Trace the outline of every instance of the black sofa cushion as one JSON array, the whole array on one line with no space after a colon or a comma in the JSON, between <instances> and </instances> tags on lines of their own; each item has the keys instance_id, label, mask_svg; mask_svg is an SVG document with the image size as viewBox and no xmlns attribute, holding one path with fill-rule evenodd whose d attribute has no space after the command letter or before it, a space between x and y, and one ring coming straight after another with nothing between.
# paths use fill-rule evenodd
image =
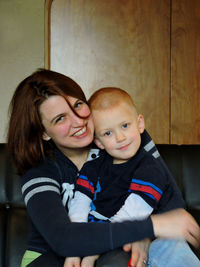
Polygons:
<instances>
[{"instance_id":1,"label":"black sofa cushion","mask_svg":"<svg viewBox=\"0 0 200 267\"><path fill-rule=\"evenodd\" d=\"M20 177L16 173L15 169L9 158L5 144L0 144L0 267L19 267L20 265L22 256L26 248L29 225L25 206L22 198L20 184ZM182 193L187 205L187 208L199 223L200 225L200 145L190 145L188 146L184 145L180 146L176 145L157 145L159 151L172 173ZM200 250L194 250L196 254L200 260Z\"/></svg>"}]
</instances>

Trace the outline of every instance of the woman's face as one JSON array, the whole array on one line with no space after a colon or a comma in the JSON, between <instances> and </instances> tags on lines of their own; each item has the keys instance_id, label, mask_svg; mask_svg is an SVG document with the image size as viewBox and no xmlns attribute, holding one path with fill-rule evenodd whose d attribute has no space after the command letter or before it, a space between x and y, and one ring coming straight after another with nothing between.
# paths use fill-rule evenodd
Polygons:
<instances>
[{"instance_id":1,"label":"woman's face","mask_svg":"<svg viewBox=\"0 0 200 267\"><path fill-rule=\"evenodd\" d=\"M55 144L59 149L65 153L68 150L72 150L77 148L81 148L85 147L91 143L93 139L94 129L91 113L89 108L87 104L80 100L76 98L72 97L67 97L71 105L77 113L84 118L78 117L72 110L66 101L63 97L58 95L53 95L55 96L51 96L41 104L39 111L40 111L42 121L45 131L43 135L43 139L47 141L52 139Z\"/></svg>"}]
</instances>

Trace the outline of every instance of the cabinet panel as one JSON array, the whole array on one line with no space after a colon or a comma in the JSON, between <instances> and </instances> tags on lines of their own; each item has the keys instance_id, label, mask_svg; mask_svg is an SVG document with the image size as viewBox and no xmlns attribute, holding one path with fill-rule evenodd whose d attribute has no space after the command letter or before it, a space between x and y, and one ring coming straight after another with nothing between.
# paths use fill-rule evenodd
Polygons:
<instances>
[{"instance_id":1,"label":"cabinet panel","mask_svg":"<svg viewBox=\"0 0 200 267\"><path fill-rule=\"evenodd\" d=\"M145 116L146 123L146 127L154 139L158 143L169 143L169 117L170 109L169 105L170 91L170 1L150 0L89 0L85 1L81 0L53 0L51 8L51 42L50 55L51 61L50 68L65 74L71 77L80 84L88 98L95 89L105 86L115 86L120 87L129 92L135 101L138 111Z\"/></svg>"},{"instance_id":2,"label":"cabinet panel","mask_svg":"<svg viewBox=\"0 0 200 267\"><path fill-rule=\"evenodd\" d=\"M173 0L172 3L172 77L171 100L171 143L176 144L200 144L200 4L199 0Z\"/></svg>"},{"instance_id":3,"label":"cabinet panel","mask_svg":"<svg viewBox=\"0 0 200 267\"><path fill-rule=\"evenodd\" d=\"M17 0L8 1L6 0L0 0L0 126L0 143L7 143L8 119L8 114L9 104L16 87L22 79L29 75L36 69L40 67L44 67L44 3L40 0L31 1Z\"/></svg>"}]
</instances>

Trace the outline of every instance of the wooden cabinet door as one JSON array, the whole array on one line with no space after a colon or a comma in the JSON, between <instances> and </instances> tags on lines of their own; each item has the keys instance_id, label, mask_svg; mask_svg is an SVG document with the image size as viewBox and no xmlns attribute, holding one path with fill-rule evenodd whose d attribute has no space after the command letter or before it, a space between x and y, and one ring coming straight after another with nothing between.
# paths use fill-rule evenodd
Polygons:
<instances>
[{"instance_id":1,"label":"wooden cabinet door","mask_svg":"<svg viewBox=\"0 0 200 267\"><path fill-rule=\"evenodd\" d=\"M200 0L172 0L172 71L171 104L171 143L176 144L200 144Z\"/></svg>"},{"instance_id":2,"label":"wooden cabinet door","mask_svg":"<svg viewBox=\"0 0 200 267\"><path fill-rule=\"evenodd\" d=\"M51 27L50 68L69 76L79 83L88 97L98 88L106 86L116 86L128 91L135 101L138 111L144 115L146 123L146 127L156 143L169 143L170 101L170 0L161 1L159 0L116 0L53 0L51 8Z\"/></svg>"}]
</instances>

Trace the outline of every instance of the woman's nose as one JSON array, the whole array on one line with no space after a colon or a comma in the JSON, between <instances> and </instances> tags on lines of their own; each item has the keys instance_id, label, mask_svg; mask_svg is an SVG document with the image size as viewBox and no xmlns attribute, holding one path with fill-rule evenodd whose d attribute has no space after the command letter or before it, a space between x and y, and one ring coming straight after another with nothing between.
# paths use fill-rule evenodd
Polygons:
<instances>
[{"instance_id":1,"label":"woman's nose","mask_svg":"<svg viewBox=\"0 0 200 267\"><path fill-rule=\"evenodd\" d=\"M84 124L85 118L82 118L73 113L71 116L71 121L73 126L76 127L82 126Z\"/></svg>"}]
</instances>

